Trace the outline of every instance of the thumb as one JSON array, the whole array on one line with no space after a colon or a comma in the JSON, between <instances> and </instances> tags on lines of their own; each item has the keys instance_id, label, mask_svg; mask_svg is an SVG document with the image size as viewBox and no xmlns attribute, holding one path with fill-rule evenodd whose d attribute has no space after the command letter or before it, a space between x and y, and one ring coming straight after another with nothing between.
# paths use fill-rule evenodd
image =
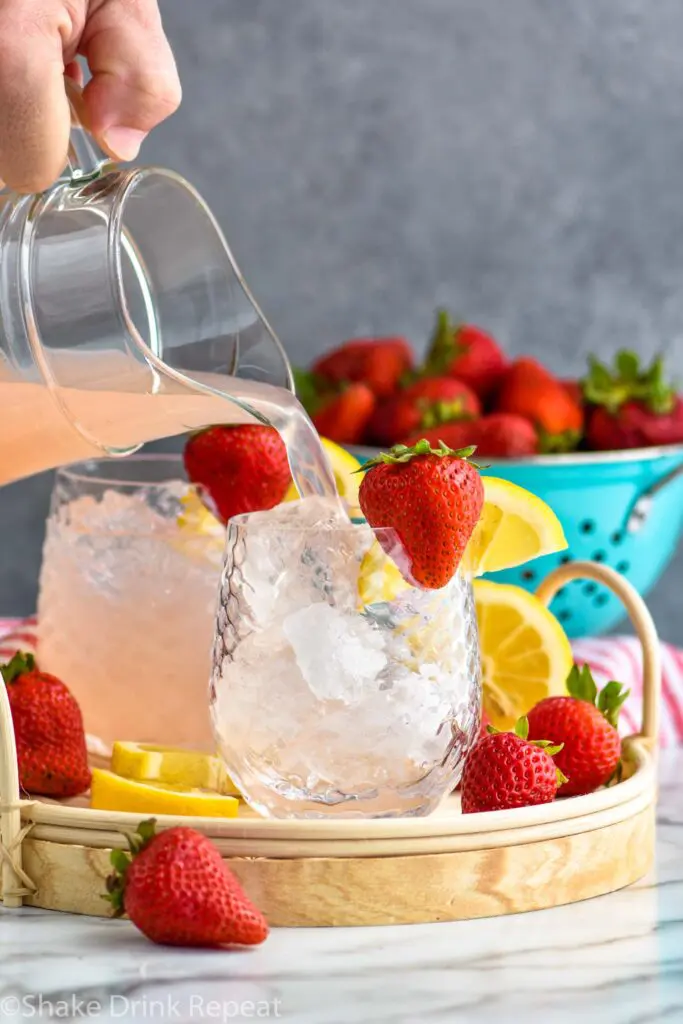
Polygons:
<instances>
[{"instance_id":1,"label":"thumb","mask_svg":"<svg viewBox=\"0 0 683 1024\"><path fill-rule=\"evenodd\" d=\"M22 19L3 13L0 19L0 177L9 187L21 192L41 191L49 187L61 173L66 161L70 124L70 111L64 87L64 66L61 36L57 30L50 32L43 27L33 28Z\"/></svg>"},{"instance_id":2,"label":"thumb","mask_svg":"<svg viewBox=\"0 0 683 1024\"><path fill-rule=\"evenodd\" d=\"M107 152L114 157L125 160L134 159L146 134L175 111L181 102L181 88L172 52L164 33L156 0L147 0L134 4L118 0L109 0L93 16L87 26L80 48L87 60L92 76L84 91L84 96L90 129Z\"/></svg>"}]
</instances>

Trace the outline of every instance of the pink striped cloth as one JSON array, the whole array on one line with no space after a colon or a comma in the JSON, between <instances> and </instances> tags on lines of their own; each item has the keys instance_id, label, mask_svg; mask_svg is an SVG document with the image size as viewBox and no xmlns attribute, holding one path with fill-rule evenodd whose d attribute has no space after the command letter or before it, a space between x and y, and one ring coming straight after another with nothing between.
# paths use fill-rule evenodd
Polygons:
<instances>
[{"instance_id":1,"label":"pink striped cloth","mask_svg":"<svg viewBox=\"0 0 683 1024\"><path fill-rule=\"evenodd\" d=\"M638 640L630 637L608 637L574 641L573 648L577 663L589 663L599 687L612 679L620 681L632 691L621 713L621 730L624 735L639 731L641 720L642 668L641 650ZM663 666L660 741L662 748L683 744L683 651L664 643L661 645ZM36 618L22 619L0 619L0 661L5 661L18 649L34 652L36 645Z\"/></svg>"}]
</instances>

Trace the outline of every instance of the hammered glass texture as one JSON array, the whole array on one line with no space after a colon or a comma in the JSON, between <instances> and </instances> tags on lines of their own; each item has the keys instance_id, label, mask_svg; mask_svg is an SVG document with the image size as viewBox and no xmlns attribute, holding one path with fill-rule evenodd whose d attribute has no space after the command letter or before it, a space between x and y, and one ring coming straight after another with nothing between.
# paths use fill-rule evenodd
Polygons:
<instances>
[{"instance_id":1,"label":"hammered glass texture","mask_svg":"<svg viewBox=\"0 0 683 1024\"><path fill-rule=\"evenodd\" d=\"M369 816L425 815L458 783L467 750L479 732L481 694L480 661L472 587L459 576L440 592L405 589L393 600L358 606L358 568L374 537L367 526L332 527L321 531L259 529L246 517L237 517L229 527L213 650L211 706L217 742L229 771L248 800L259 812L272 817Z\"/></svg>"}]
</instances>

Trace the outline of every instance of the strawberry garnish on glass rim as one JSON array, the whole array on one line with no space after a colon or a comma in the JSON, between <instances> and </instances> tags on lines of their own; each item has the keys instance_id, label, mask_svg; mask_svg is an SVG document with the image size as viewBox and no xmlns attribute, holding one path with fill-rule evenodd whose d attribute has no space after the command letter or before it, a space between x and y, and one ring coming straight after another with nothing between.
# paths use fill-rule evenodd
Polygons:
<instances>
[{"instance_id":1,"label":"strawberry garnish on glass rim","mask_svg":"<svg viewBox=\"0 0 683 1024\"><path fill-rule=\"evenodd\" d=\"M387 554L395 560L405 579L414 585L426 589L441 589L452 579L459 567L468 543L480 518L484 501L484 488L478 471L480 467L470 460L476 448L451 449L442 442L435 448L424 438L411 446L400 444L366 462L359 471L365 474L359 490L359 504L368 522L377 532L378 541Z\"/></svg>"}]
</instances>

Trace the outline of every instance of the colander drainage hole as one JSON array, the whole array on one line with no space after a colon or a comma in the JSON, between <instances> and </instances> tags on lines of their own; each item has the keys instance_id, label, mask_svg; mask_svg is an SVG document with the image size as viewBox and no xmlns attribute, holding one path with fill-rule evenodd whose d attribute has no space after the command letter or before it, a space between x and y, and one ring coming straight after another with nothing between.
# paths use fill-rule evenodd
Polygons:
<instances>
[{"instance_id":1,"label":"colander drainage hole","mask_svg":"<svg viewBox=\"0 0 683 1024\"><path fill-rule=\"evenodd\" d=\"M605 562L607 557L605 551L600 550L593 553L592 558L595 561L599 563Z\"/></svg>"},{"instance_id":2,"label":"colander drainage hole","mask_svg":"<svg viewBox=\"0 0 683 1024\"><path fill-rule=\"evenodd\" d=\"M558 590L555 596L556 599L560 599L566 596L567 592L566 587L562 587L562 588Z\"/></svg>"},{"instance_id":3,"label":"colander drainage hole","mask_svg":"<svg viewBox=\"0 0 683 1024\"><path fill-rule=\"evenodd\" d=\"M535 580L537 574L532 570L526 570L521 573L521 578L525 581L529 582Z\"/></svg>"},{"instance_id":4,"label":"colander drainage hole","mask_svg":"<svg viewBox=\"0 0 683 1024\"><path fill-rule=\"evenodd\" d=\"M563 555L559 560L559 564L564 565L568 564L572 562L572 556L570 555Z\"/></svg>"},{"instance_id":5,"label":"colander drainage hole","mask_svg":"<svg viewBox=\"0 0 683 1024\"><path fill-rule=\"evenodd\" d=\"M609 594L603 592L597 595L594 600L594 605L597 607L604 607L609 601Z\"/></svg>"},{"instance_id":6,"label":"colander drainage hole","mask_svg":"<svg viewBox=\"0 0 683 1024\"><path fill-rule=\"evenodd\" d=\"M628 573L630 567L630 563L624 560L617 563L616 568L619 573L624 574Z\"/></svg>"},{"instance_id":7,"label":"colander drainage hole","mask_svg":"<svg viewBox=\"0 0 683 1024\"><path fill-rule=\"evenodd\" d=\"M619 546L624 540L624 533L620 531L615 531L611 536L611 540L612 544Z\"/></svg>"},{"instance_id":8,"label":"colander drainage hole","mask_svg":"<svg viewBox=\"0 0 683 1024\"><path fill-rule=\"evenodd\" d=\"M558 613L557 617L560 622L565 623L571 619L572 615L571 611L567 609L563 609Z\"/></svg>"},{"instance_id":9,"label":"colander drainage hole","mask_svg":"<svg viewBox=\"0 0 683 1024\"><path fill-rule=\"evenodd\" d=\"M584 585L584 593L587 595L591 595L595 593L598 588L596 582L589 582Z\"/></svg>"},{"instance_id":10,"label":"colander drainage hole","mask_svg":"<svg viewBox=\"0 0 683 1024\"><path fill-rule=\"evenodd\" d=\"M585 520L580 523L580 529L582 533L587 534L593 533L595 530L595 522L592 520Z\"/></svg>"}]
</instances>

